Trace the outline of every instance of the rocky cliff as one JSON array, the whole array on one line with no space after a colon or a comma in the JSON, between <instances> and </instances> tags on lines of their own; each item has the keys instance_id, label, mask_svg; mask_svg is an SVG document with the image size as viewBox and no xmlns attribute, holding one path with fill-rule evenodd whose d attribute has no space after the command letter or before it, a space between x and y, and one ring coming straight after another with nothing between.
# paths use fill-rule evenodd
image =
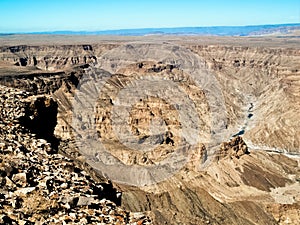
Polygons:
<instances>
[{"instance_id":1,"label":"rocky cliff","mask_svg":"<svg viewBox=\"0 0 300 225\"><path fill-rule=\"evenodd\" d=\"M259 46L219 45L192 44L188 41L178 40L172 44L130 43L109 43L86 45L1 46L0 56L1 66L1 83L6 86L24 89L37 100L27 102L20 121L21 125L53 145L48 152L49 164L57 165L54 156L65 162L63 157L56 155L55 144L59 153L72 159L76 165L88 173L93 181L103 182L108 178L113 180L114 190L122 191L121 207L133 212L151 212L152 221L156 224L295 224L300 220L299 169L299 102L300 50L282 47L268 48ZM169 172L162 166L156 174L142 169L154 167L176 155L177 170ZM111 156L92 151L84 151L82 140L91 148L94 139L102 143ZM83 195L91 205L107 204L101 203L101 197L83 192L74 198ZM138 146L155 146L155 149L139 151ZM68 203L53 200L57 209ZM129 217L121 216L121 217L123 222L134 221ZM66 172L65 180L77 175ZM137 224L147 223L149 216ZM89 118L89 112L91 108L93 118ZM177 153L184 157L179 161ZM80 121L79 129L74 122ZM196 138L197 144L190 142ZM91 102L96 104L89 109ZM132 166L140 169L131 170ZM112 222L115 217L108 217ZM70 182L69 187L76 185ZM53 172L58 169L54 165ZM11 180L13 175L7 177Z\"/></svg>"},{"instance_id":2,"label":"rocky cliff","mask_svg":"<svg viewBox=\"0 0 300 225\"><path fill-rule=\"evenodd\" d=\"M16 66L25 67L32 67L37 69L51 71L55 71L60 69L64 69L76 65L80 65L97 63L97 58L101 53L114 47L116 45L110 44L104 45L93 45L95 46L87 45L66 45L62 46L58 45L48 46L31 46L23 45L15 46L1 47L0 51L1 53L1 59L12 64Z\"/></svg>"},{"instance_id":3,"label":"rocky cliff","mask_svg":"<svg viewBox=\"0 0 300 225\"><path fill-rule=\"evenodd\" d=\"M57 153L57 139L54 143L53 131L56 124L57 105L50 96L33 96L26 91L0 86L1 94L0 98L1 104L0 167L0 213L0 224L95 224L100 222L111 224L134 224L139 223L150 224L151 221L148 216L141 213L131 213L120 208L121 194L106 179L100 180L87 173L87 166L83 170L82 165L75 162L69 158Z\"/></svg>"},{"instance_id":4,"label":"rocky cliff","mask_svg":"<svg viewBox=\"0 0 300 225\"><path fill-rule=\"evenodd\" d=\"M299 151L299 125L296 119L300 107L297 103L299 88L298 78L300 71L298 64L300 51L295 49L252 47L218 46L202 46L188 45L186 47L197 54L204 60L204 64L215 74L221 87L227 108L228 120L228 138L232 135L239 133L244 135L247 143L256 146L262 146L279 151ZM78 71L90 64L95 64L104 53L118 47L118 43L97 45L57 46L21 46L1 47L0 58L2 60L1 73L6 76L1 78L4 84L16 86L37 93L53 93L63 86L63 93L69 92L71 87L78 85L78 78L83 73ZM20 63L22 57L27 57L27 65ZM118 63L109 65L110 69L119 68ZM94 58L94 61L85 61L86 57ZM17 75L22 79L13 79ZM159 66L153 70L159 70ZM271 101L274 104L266 104ZM37 60L34 63L33 57ZM66 98L60 95L61 99ZM74 72L74 67L78 68ZM126 72L121 69L121 73ZM141 73L149 72L145 70ZM291 119L294 123L289 122ZM281 104L283 102L288 104Z\"/></svg>"},{"instance_id":5,"label":"rocky cliff","mask_svg":"<svg viewBox=\"0 0 300 225\"><path fill-rule=\"evenodd\" d=\"M243 134L248 145L257 146L264 146L275 151L282 151L299 152L299 123L297 119L300 110L299 105L299 75L300 71L299 66L299 49L280 49L237 47L213 47L190 46L192 50L207 60L208 66L215 71L223 91L226 104L230 107L227 111L230 122L228 126L236 125L232 132Z\"/></svg>"}]
</instances>

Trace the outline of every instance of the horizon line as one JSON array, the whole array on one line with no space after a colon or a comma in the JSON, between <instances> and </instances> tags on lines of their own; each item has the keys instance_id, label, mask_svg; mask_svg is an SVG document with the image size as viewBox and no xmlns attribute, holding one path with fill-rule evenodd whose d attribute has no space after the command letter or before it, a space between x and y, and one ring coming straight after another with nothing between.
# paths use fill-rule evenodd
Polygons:
<instances>
[{"instance_id":1,"label":"horizon line","mask_svg":"<svg viewBox=\"0 0 300 225\"><path fill-rule=\"evenodd\" d=\"M32 31L26 31L6 32L0 32L0 34L12 34L10 35L17 34L34 34L45 33L66 32L75 32L73 33L80 32L84 32L88 33L97 32L103 32L124 31L144 30L148 29L150 30L161 29L172 29L193 28L232 28L247 27L251 27L272 26L300 26L300 22L296 23L285 23L265 24L260 24L240 25L226 25L200 26L194 26L164 27L148 27L130 28L110 29L89 30L76 30L62 29L52 30Z\"/></svg>"}]
</instances>

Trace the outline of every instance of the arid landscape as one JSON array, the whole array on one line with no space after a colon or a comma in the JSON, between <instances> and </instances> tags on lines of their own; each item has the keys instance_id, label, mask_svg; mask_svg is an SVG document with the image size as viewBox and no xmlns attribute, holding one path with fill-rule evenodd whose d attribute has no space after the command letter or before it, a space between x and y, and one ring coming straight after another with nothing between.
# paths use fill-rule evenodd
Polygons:
<instances>
[{"instance_id":1,"label":"arid landscape","mask_svg":"<svg viewBox=\"0 0 300 225\"><path fill-rule=\"evenodd\" d=\"M1 93L0 176L0 224L192 224L259 224L299 224L300 218L300 39L296 35L239 37L186 36L177 35L129 36L15 35L0 36L0 87Z\"/></svg>"}]
</instances>

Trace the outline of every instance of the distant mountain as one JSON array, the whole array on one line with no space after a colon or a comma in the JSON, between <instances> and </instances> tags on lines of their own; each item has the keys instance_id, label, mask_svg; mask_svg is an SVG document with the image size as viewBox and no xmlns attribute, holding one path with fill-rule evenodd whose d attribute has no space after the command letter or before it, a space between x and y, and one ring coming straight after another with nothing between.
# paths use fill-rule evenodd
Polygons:
<instances>
[{"instance_id":1,"label":"distant mountain","mask_svg":"<svg viewBox=\"0 0 300 225\"><path fill-rule=\"evenodd\" d=\"M186 27L164 28L151 28L129 29L112 30L92 31L67 31L39 32L21 33L24 34L42 34L65 35L109 35L132 36L159 35L202 35L225 36L251 36L258 35L281 34L288 34L296 30L300 30L300 22L295 24L287 24L265 25L237 26L223 26L201 27ZM0 34L1 35L8 35L6 34Z\"/></svg>"}]
</instances>

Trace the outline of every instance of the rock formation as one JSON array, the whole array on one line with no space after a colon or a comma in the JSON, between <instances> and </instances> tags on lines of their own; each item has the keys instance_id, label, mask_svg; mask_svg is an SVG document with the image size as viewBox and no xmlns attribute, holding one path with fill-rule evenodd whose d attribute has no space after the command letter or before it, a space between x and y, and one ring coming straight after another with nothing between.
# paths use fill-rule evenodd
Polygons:
<instances>
[{"instance_id":1,"label":"rock formation","mask_svg":"<svg viewBox=\"0 0 300 225\"><path fill-rule=\"evenodd\" d=\"M222 39L219 44L204 43L193 37L191 41L178 38L160 40L159 44L145 39L134 42L126 40L106 41L90 44L85 43L42 45L9 45L0 47L1 119L1 162L0 223L13 224L37 223L42 224L68 223L73 224L95 224L99 222L117 224L297 224L300 219L299 120L299 64L300 52L298 48L275 40L272 48L266 46L271 44L264 42L255 44L253 39ZM178 150L183 153L184 163L168 176L158 182L146 183L153 178L147 173L140 177L143 185L130 185L130 179L141 175L142 168L154 166L174 155ZM91 140L101 141L111 155L82 152L77 140L79 135ZM120 168L111 174L97 166L102 158L127 168L136 167L141 169L130 174ZM106 91L98 94L92 118L88 118L85 107L90 105L98 84ZM136 89L135 95L146 92L150 95L128 103L129 90ZM138 144L155 145L155 149L145 151L133 150ZM83 101L76 107L80 109L74 117L74 96ZM84 98L76 94L79 83L86 94ZM118 182L112 177L122 174L126 182ZM77 119L82 121L80 129L76 130L73 123ZM173 102L163 98L166 92L173 96ZM194 137L201 141L189 143ZM116 107L126 110L116 112ZM158 124L161 129L152 130ZM163 91L159 92L158 86L163 87ZM148 85L142 86L141 80ZM180 95L179 91L183 91L185 95Z\"/></svg>"},{"instance_id":2,"label":"rock formation","mask_svg":"<svg viewBox=\"0 0 300 225\"><path fill-rule=\"evenodd\" d=\"M113 187L111 183L99 183L92 179L88 173L78 167L74 161L53 151L53 146L45 140L37 137L42 137L47 138L45 131L53 131L53 126L48 127L51 122L51 115L48 114L53 112L49 108L54 107L52 98L31 96L30 93L1 86L1 127L0 144L1 148L0 153L1 157L0 172L1 176L0 197L0 224L95 224L100 222L108 224L133 224L137 223L150 224L151 220L146 215L130 213L122 209L118 206L121 202L121 194ZM31 121L24 122L28 116Z\"/></svg>"},{"instance_id":3,"label":"rock formation","mask_svg":"<svg viewBox=\"0 0 300 225\"><path fill-rule=\"evenodd\" d=\"M221 144L220 149L220 155L224 157L226 157L226 156L239 158L243 155L245 154L249 154L248 148L246 144L240 136L236 136L229 142L225 142Z\"/></svg>"}]
</instances>

